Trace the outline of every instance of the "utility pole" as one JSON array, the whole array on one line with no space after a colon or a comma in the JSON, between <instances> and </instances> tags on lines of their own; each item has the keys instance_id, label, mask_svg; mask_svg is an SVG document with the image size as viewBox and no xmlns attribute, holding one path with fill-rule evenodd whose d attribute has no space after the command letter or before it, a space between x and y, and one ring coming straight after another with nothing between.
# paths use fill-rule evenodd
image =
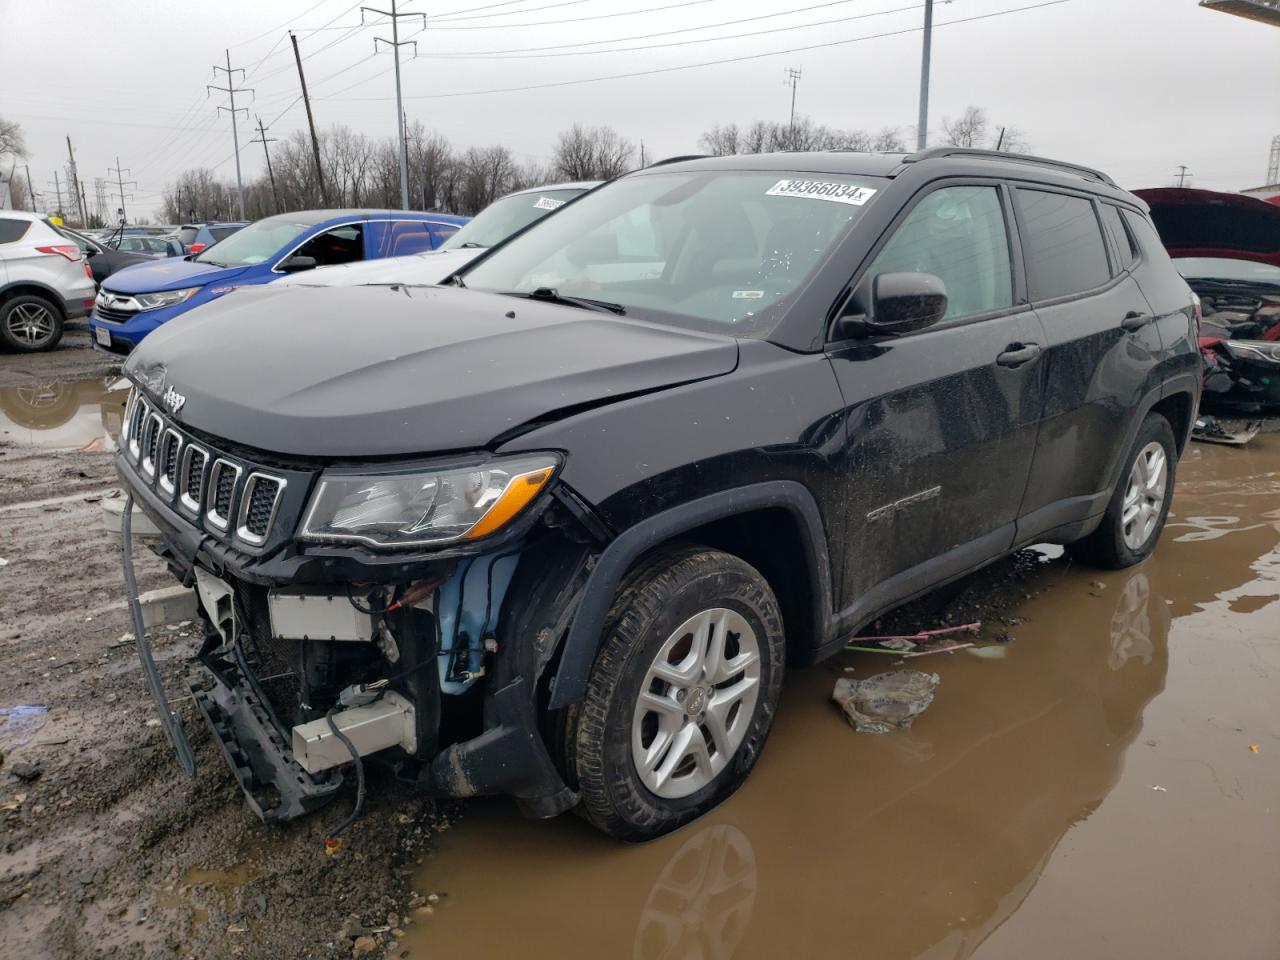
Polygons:
<instances>
[{"instance_id":1,"label":"utility pole","mask_svg":"<svg viewBox=\"0 0 1280 960\"><path fill-rule=\"evenodd\" d=\"M81 210L86 212L82 224L83 228L88 229L89 225L89 221L87 213L88 207L85 191L85 186L82 179L79 183L79 195Z\"/></svg>"},{"instance_id":2,"label":"utility pole","mask_svg":"<svg viewBox=\"0 0 1280 960\"><path fill-rule=\"evenodd\" d=\"M70 163L71 187L76 204L79 205L81 222L82 226L87 225L87 218L81 200L78 184L78 178L76 168L76 164L69 135L66 138Z\"/></svg>"},{"instance_id":3,"label":"utility pole","mask_svg":"<svg viewBox=\"0 0 1280 960\"><path fill-rule=\"evenodd\" d=\"M280 212L280 206L267 143L276 142L276 138L267 138L265 128L259 115L257 118L260 137L249 142L262 142L264 149L264 154L266 161L272 193L274 212Z\"/></svg>"},{"instance_id":4,"label":"utility pole","mask_svg":"<svg viewBox=\"0 0 1280 960\"><path fill-rule=\"evenodd\" d=\"M55 168L54 178L55 184L55 190L57 198L57 205L56 212L59 217L63 216L62 193L58 173Z\"/></svg>"},{"instance_id":5,"label":"utility pole","mask_svg":"<svg viewBox=\"0 0 1280 960\"><path fill-rule=\"evenodd\" d=\"M933 8L933 0L925 0L925 12L922 55L921 77L917 131L917 150L924 150L926 146L928 127L928 106Z\"/></svg>"},{"instance_id":6,"label":"utility pole","mask_svg":"<svg viewBox=\"0 0 1280 960\"><path fill-rule=\"evenodd\" d=\"M319 189L323 206L328 207L329 202L325 186L317 136L303 69L296 37L291 30L289 34L292 44L298 71L303 98L306 111L312 144Z\"/></svg>"},{"instance_id":7,"label":"utility pole","mask_svg":"<svg viewBox=\"0 0 1280 960\"><path fill-rule=\"evenodd\" d=\"M1189 173L1187 166L1179 164L1177 178L1178 176L1178 187L1182 189L1185 185L1185 181Z\"/></svg>"},{"instance_id":8,"label":"utility pole","mask_svg":"<svg viewBox=\"0 0 1280 960\"><path fill-rule=\"evenodd\" d=\"M123 179L123 174L131 172L129 169L120 167L120 161L117 155L116 162L116 167L109 167L107 172L116 174L119 191L121 218L121 224L127 223L127 214L125 211L125 201L126 197L124 192L125 182ZM130 185L136 187L137 181L127 181Z\"/></svg>"},{"instance_id":9,"label":"utility pole","mask_svg":"<svg viewBox=\"0 0 1280 960\"><path fill-rule=\"evenodd\" d=\"M643 169L646 165L646 153L644 141L640 140L640 167Z\"/></svg>"},{"instance_id":10,"label":"utility pole","mask_svg":"<svg viewBox=\"0 0 1280 960\"><path fill-rule=\"evenodd\" d=\"M226 67L214 65L215 78L218 71L226 72L227 78L227 87L207 85L207 92L213 90L225 93L229 96L230 107L219 105L217 111L228 110L231 116L233 131L233 145L235 153L238 199L240 219L245 220L245 210L236 118L237 109L243 110L247 114L247 108L236 108L234 95L238 92L253 92L253 88L236 88L233 82L233 73L240 72L244 76L244 70L240 68L232 68L228 49L226 53Z\"/></svg>"},{"instance_id":11,"label":"utility pole","mask_svg":"<svg viewBox=\"0 0 1280 960\"><path fill-rule=\"evenodd\" d=\"M796 91L801 75L801 68L785 68L787 78L783 83L791 86L791 103L789 125L789 145L792 150L796 148L795 135L795 113Z\"/></svg>"},{"instance_id":12,"label":"utility pole","mask_svg":"<svg viewBox=\"0 0 1280 960\"><path fill-rule=\"evenodd\" d=\"M32 206L32 212L37 212L36 198L29 170L29 165L24 164L24 169Z\"/></svg>"},{"instance_id":13,"label":"utility pole","mask_svg":"<svg viewBox=\"0 0 1280 960\"><path fill-rule=\"evenodd\" d=\"M376 53L379 42L388 44L394 57L395 73L396 108L401 189L401 204L403 209L408 209L408 173L407 150L404 126L402 122L403 113L402 102L399 48L403 46L413 46L415 57L417 52L417 41L399 41L398 22L401 18L422 17L424 30L426 23L426 13L397 13L396 0L391 0L391 8L389 12L370 7L361 6L362 24L366 12L372 13L390 18L393 36L390 41L380 37L374 39Z\"/></svg>"}]
</instances>

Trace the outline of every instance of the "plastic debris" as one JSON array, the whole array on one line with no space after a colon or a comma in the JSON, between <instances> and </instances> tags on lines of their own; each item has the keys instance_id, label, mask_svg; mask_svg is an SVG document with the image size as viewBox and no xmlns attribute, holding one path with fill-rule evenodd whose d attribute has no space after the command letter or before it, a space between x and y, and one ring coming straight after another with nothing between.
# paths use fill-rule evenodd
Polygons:
<instances>
[{"instance_id":1,"label":"plastic debris","mask_svg":"<svg viewBox=\"0 0 1280 960\"><path fill-rule=\"evenodd\" d=\"M1249 749L1252 753L1256 754L1260 752L1260 744L1254 743L1249 745Z\"/></svg>"},{"instance_id":2,"label":"plastic debris","mask_svg":"<svg viewBox=\"0 0 1280 960\"><path fill-rule=\"evenodd\" d=\"M965 649L973 646L972 642L952 643L943 641L941 645L934 643L940 638L962 633L976 633L981 627L981 621L967 624L924 631L909 635L858 636L844 646L847 651L886 654L907 658Z\"/></svg>"},{"instance_id":3,"label":"plastic debris","mask_svg":"<svg viewBox=\"0 0 1280 960\"><path fill-rule=\"evenodd\" d=\"M894 729L909 729L914 719L926 710L933 701L936 688L940 681L940 675L911 670L878 674L862 681L844 677L836 681L832 697L843 709L847 718L856 731L877 734L887 733Z\"/></svg>"},{"instance_id":4,"label":"plastic debris","mask_svg":"<svg viewBox=\"0 0 1280 960\"><path fill-rule=\"evenodd\" d=\"M1204 415L1196 420L1192 433L1192 440L1228 445L1242 446L1250 442L1260 431L1263 424L1261 420L1248 421L1241 430L1233 432L1212 416Z\"/></svg>"},{"instance_id":5,"label":"plastic debris","mask_svg":"<svg viewBox=\"0 0 1280 960\"><path fill-rule=\"evenodd\" d=\"M1154 791L1159 792L1168 792L1164 786L1157 785L1154 785L1150 788Z\"/></svg>"}]
</instances>

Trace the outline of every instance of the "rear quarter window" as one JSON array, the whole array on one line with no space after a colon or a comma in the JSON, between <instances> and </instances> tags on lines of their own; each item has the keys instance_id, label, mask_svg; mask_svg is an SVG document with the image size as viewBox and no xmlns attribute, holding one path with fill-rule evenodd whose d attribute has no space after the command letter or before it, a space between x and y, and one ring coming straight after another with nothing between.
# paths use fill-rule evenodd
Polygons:
<instances>
[{"instance_id":1,"label":"rear quarter window","mask_svg":"<svg viewBox=\"0 0 1280 960\"><path fill-rule=\"evenodd\" d=\"M1114 248L1117 252L1119 272L1122 272L1130 268L1137 259L1137 253L1130 235L1124 224L1123 218L1119 209L1111 204L1105 203L1100 206L1104 226L1111 239Z\"/></svg>"},{"instance_id":2,"label":"rear quarter window","mask_svg":"<svg viewBox=\"0 0 1280 960\"><path fill-rule=\"evenodd\" d=\"M7 218L0 218L0 244L14 242L22 238L30 228L30 221Z\"/></svg>"},{"instance_id":3,"label":"rear quarter window","mask_svg":"<svg viewBox=\"0 0 1280 960\"><path fill-rule=\"evenodd\" d=\"M177 235L179 240L185 247L195 241L199 231L197 227L182 227Z\"/></svg>"},{"instance_id":4,"label":"rear quarter window","mask_svg":"<svg viewBox=\"0 0 1280 960\"><path fill-rule=\"evenodd\" d=\"M1020 230L1022 237L1032 300L1048 300L1085 292L1105 285L1110 279L1110 271L1102 231L1091 200L1078 196L1020 188L1016 191Z\"/></svg>"},{"instance_id":5,"label":"rear quarter window","mask_svg":"<svg viewBox=\"0 0 1280 960\"><path fill-rule=\"evenodd\" d=\"M235 233L241 228L239 227L210 227L209 231L213 238L214 242L218 242Z\"/></svg>"}]
</instances>

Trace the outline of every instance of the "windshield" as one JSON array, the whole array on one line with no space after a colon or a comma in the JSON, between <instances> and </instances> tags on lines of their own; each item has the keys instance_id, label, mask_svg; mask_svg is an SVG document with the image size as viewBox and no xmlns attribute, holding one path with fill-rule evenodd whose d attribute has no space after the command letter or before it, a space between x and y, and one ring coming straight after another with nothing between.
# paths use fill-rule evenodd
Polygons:
<instances>
[{"instance_id":1,"label":"windshield","mask_svg":"<svg viewBox=\"0 0 1280 960\"><path fill-rule=\"evenodd\" d=\"M1180 274L1186 279L1211 279L1260 282L1280 284L1280 267L1269 264L1252 261L1223 258L1175 258L1173 261Z\"/></svg>"},{"instance_id":2,"label":"windshield","mask_svg":"<svg viewBox=\"0 0 1280 960\"><path fill-rule=\"evenodd\" d=\"M487 207L441 245L440 249L454 249L462 247L491 247L506 239L527 225L537 220L585 192L575 188L524 193L499 199Z\"/></svg>"},{"instance_id":3,"label":"windshield","mask_svg":"<svg viewBox=\"0 0 1280 960\"><path fill-rule=\"evenodd\" d=\"M195 257L194 261L220 266L247 266L262 263L272 259L311 228L312 224L301 223L282 217L271 217L259 221L241 229L217 243Z\"/></svg>"},{"instance_id":4,"label":"windshield","mask_svg":"<svg viewBox=\"0 0 1280 960\"><path fill-rule=\"evenodd\" d=\"M776 324L788 300L863 211L884 181L877 178L822 174L803 177L775 172L648 173L619 180L585 197L463 272L466 287L525 295L546 287L560 296L604 301L624 307L628 315L700 330L755 337L766 336Z\"/></svg>"}]
</instances>

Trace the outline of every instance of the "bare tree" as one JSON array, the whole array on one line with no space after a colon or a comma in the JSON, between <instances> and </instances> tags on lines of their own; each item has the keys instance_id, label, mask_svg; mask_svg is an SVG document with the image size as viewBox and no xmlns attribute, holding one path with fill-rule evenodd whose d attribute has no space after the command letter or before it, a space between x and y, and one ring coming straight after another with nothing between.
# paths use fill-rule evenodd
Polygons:
<instances>
[{"instance_id":1,"label":"bare tree","mask_svg":"<svg viewBox=\"0 0 1280 960\"><path fill-rule=\"evenodd\" d=\"M970 105L959 118L953 121L944 117L943 126L947 145L965 148L994 149L1016 153L1029 153L1031 148L1022 131L1015 126L1001 126L993 123L983 108Z\"/></svg>"},{"instance_id":2,"label":"bare tree","mask_svg":"<svg viewBox=\"0 0 1280 960\"><path fill-rule=\"evenodd\" d=\"M31 191L24 172L16 171L8 182L8 187L10 195L10 205L12 209L35 212L31 197Z\"/></svg>"},{"instance_id":3,"label":"bare tree","mask_svg":"<svg viewBox=\"0 0 1280 960\"><path fill-rule=\"evenodd\" d=\"M632 166L635 154L635 147L609 126L585 127L575 123L571 129L560 134L552 159L552 166L556 174L568 180L604 180L611 179L625 172Z\"/></svg>"},{"instance_id":4,"label":"bare tree","mask_svg":"<svg viewBox=\"0 0 1280 960\"><path fill-rule=\"evenodd\" d=\"M715 156L727 156L745 152L740 149L741 134L736 123L730 123L723 125L717 124L700 136L698 141L700 148L708 154Z\"/></svg>"},{"instance_id":5,"label":"bare tree","mask_svg":"<svg viewBox=\"0 0 1280 960\"><path fill-rule=\"evenodd\" d=\"M10 121L0 117L0 161L7 157L15 159L27 157L27 150L21 125L14 121Z\"/></svg>"}]
</instances>

